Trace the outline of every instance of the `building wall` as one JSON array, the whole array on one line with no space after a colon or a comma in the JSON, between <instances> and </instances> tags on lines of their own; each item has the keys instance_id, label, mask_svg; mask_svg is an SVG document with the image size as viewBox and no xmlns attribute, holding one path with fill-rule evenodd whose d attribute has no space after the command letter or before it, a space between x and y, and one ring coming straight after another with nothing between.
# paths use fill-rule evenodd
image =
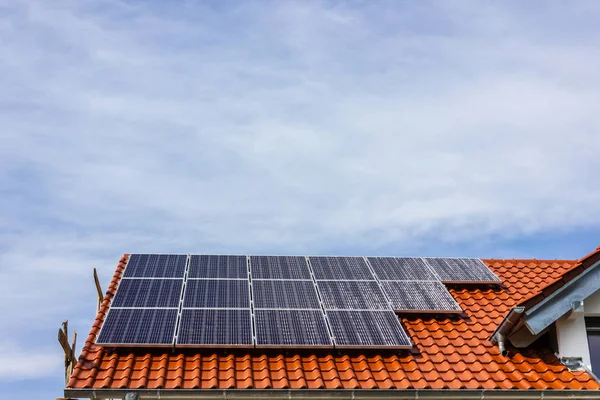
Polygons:
<instances>
[{"instance_id":1,"label":"building wall","mask_svg":"<svg viewBox=\"0 0 600 400\"><path fill-rule=\"evenodd\" d=\"M584 313L579 315L573 319L569 319L567 315L560 318L556 323L556 327L559 352L559 357L582 357L585 364L591 369L590 354L588 344L584 316L600 316L600 289L584 300ZM599 375L600 371L592 371Z\"/></svg>"}]
</instances>

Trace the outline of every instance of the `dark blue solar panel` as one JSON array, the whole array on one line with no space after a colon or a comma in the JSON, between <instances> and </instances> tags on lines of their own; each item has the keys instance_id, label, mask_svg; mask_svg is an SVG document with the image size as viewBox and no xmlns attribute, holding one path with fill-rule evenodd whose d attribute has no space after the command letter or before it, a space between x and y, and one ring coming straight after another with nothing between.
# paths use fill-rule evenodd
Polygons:
<instances>
[{"instance_id":1,"label":"dark blue solar panel","mask_svg":"<svg viewBox=\"0 0 600 400\"><path fill-rule=\"evenodd\" d=\"M399 320L393 311L327 311L327 317L333 332L335 347L411 347L411 342L401 325Z\"/></svg>"},{"instance_id":2,"label":"dark blue solar panel","mask_svg":"<svg viewBox=\"0 0 600 400\"><path fill-rule=\"evenodd\" d=\"M97 344L126 345L148 344L157 345L173 345L178 309L145 309L141 308L133 309L127 309L111 308L104 322L100 333L97 339Z\"/></svg>"},{"instance_id":3,"label":"dark blue solar panel","mask_svg":"<svg viewBox=\"0 0 600 400\"><path fill-rule=\"evenodd\" d=\"M204 279L188 279L186 283L185 295L183 305L184 308L250 308L249 281L245 280Z\"/></svg>"},{"instance_id":4,"label":"dark blue solar panel","mask_svg":"<svg viewBox=\"0 0 600 400\"><path fill-rule=\"evenodd\" d=\"M316 290L312 281L270 280L253 280L252 285L254 305L255 308L277 308L300 309L320 309L320 304Z\"/></svg>"},{"instance_id":5,"label":"dark blue solar panel","mask_svg":"<svg viewBox=\"0 0 600 400\"><path fill-rule=\"evenodd\" d=\"M246 256L232 255L190 255L190 264L188 274L188 278L248 278L248 269Z\"/></svg>"},{"instance_id":6,"label":"dark blue solar panel","mask_svg":"<svg viewBox=\"0 0 600 400\"><path fill-rule=\"evenodd\" d=\"M372 267L375 274L380 280L427 280L438 281L437 277L424 261L420 258L406 258L384 257L368 257L368 261Z\"/></svg>"},{"instance_id":7,"label":"dark blue solar panel","mask_svg":"<svg viewBox=\"0 0 600 400\"><path fill-rule=\"evenodd\" d=\"M309 346L313 347L318 346L332 346L331 339L329 335L324 316L320 310L255 310L256 341L258 346L271 347L292 346L296 347L301 346Z\"/></svg>"},{"instance_id":8,"label":"dark blue solar panel","mask_svg":"<svg viewBox=\"0 0 600 400\"><path fill-rule=\"evenodd\" d=\"M164 277L183 278L185 271L187 259L187 255L177 255L139 254L132 254L129 258L127 265L124 272L124 277Z\"/></svg>"},{"instance_id":9,"label":"dark blue solar panel","mask_svg":"<svg viewBox=\"0 0 600 400\"><path fill-rule=\"evenodd\" d=\"M181 291L183 283L183 279L122 279L119 285L111 305L113 307L134 307L138 308L165 307L178 308L181 295Z\"/></svg>"},{"instance_id":10,"label":"dark blue solar panel","mask_svg":"<svg viewBox=\"0 0 600 400\"><path fill-rule=\"evenodd\" d=\"M316 279L319 280L375 280L375 277L371 273L366 263L362 257L309 257L310 262Z\"/></svg>"},{"instance_id":11,"label":"dark blue solar panel","mask_svg":"<svg viewBox=\"0 0 600 400\"><path fill-rule=\"evenodd\" d=\"M442 282L450 282L483 283L501 283L500 279L479 259L457 258L423 258L437 275Z\"/></svg>"},{"instance_id":12,"label":"dark blue solar panel","mask_svg":"<svg viewBox=\"0 0 600 400\"><path fill-rule=\"evenodd\" d=\"M252 333L251 310L233 309L183 309L182 312L180 326L177 337L177 345L242 346L246 347L253 345Z\"/></svg>"},{"instance_id":13,"label":"dark blue solar panel","mask_svg":"<svg viewBox=\"0 0 600 400\"><path fill-rule=\"evenodd\" d=\"M365 309L390 310L390 307L384 295L376 281L317 281L317 285L326 309L364 310Z\"/></svg>"},{"instance_id":14,"label":"dark blue solar panel","mask_svg":"<svg viewBox=\"0 0 600 400\"><path fill-rule=\"evenodd\" d=\"M251 256L251 263L252 279L297 279L310 280L311 278L310 272L305 257L295 256Z\"/></svg>"},{"instance_id":15,"label":"dark blue solar panel","mask_svg":"<svg viewBox=\"0 0 600 400\"><path fill-rule=\"evenodd\" d=\"M460 313L462 310L456 301L448 291L444 285L438 281L382 281L382 285L383 289L390 301L392 307L395 311L442 312L449 312Z\"/></svg>"}]
</instances>

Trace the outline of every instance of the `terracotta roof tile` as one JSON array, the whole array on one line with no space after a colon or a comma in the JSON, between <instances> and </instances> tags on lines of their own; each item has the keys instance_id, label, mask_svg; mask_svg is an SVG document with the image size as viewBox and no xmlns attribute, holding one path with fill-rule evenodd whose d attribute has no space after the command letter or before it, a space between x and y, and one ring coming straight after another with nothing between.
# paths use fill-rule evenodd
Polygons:
<instances>
[{"instance_id":1,"label":"terracotta roof tile","mask_svg":"<svg viewBox=\"0 0 600 400\"><path fill-rule=\"evenodd\" d=\"M557 282L572 279L581 265L581 261L495 260L484 260L491 269L501 277L506 287L450 287L450 292L466 312L467 318L447 317L404 317L402 322L419 351L347 353L336 351L268 353L254 352L226 352L188 349L184 352L162 352L156 349L112 349L108 352L94 343L122 274L126 257L120 260L74 371L67 386L71 388L173 388L196 389L288 389L465 389L600 389L600 385L584 372L570 372L548 349L533 347L521 350L512 349L511 358L500 355L497 347L490 344L488 338L512 307L548 292ZM600 257L597 250L588 257Z\"/></svg>"}]
</instances>

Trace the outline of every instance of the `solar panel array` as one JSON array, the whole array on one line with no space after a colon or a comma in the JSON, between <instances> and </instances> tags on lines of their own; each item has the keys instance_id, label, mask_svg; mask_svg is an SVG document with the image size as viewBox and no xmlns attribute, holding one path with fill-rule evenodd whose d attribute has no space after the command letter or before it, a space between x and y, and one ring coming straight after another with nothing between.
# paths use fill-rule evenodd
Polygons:
<instances>
[{"instance_id":1,"label":"solar panel array","mask_svg":"<svg viewBox=\"0 0 600 400\"><path fill-rule=\"evenodd\" d=\"M268 347L411 348L411 342L395 312L461 313L461 308L442 283L482 283L497 284L501 282L479 259L457 258L342 257L138 254L133 254L129 258L111 305L97 339L98 344L116 346L246 347Z\"/></svg>"}]
</instances>

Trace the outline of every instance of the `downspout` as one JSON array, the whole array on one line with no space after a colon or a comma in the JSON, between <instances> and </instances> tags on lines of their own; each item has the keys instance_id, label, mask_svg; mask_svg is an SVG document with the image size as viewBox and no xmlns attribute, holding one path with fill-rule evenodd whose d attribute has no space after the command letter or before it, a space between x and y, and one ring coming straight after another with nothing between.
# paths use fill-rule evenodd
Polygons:
<instances>
[{"instance_id":1,"label":"downspout","mask_svg":"<svg viewBox=\"0 0 600 400\"><path fill-rule=\"evenodd\" d=\"M492 335L490 339L491 343L497 343L500 352L503 356L507 356L507 351L505 345L506 338L511 332L513 328L520 318L526 307L514 307L507 315Z\"/></svg>"}]
</instances>

